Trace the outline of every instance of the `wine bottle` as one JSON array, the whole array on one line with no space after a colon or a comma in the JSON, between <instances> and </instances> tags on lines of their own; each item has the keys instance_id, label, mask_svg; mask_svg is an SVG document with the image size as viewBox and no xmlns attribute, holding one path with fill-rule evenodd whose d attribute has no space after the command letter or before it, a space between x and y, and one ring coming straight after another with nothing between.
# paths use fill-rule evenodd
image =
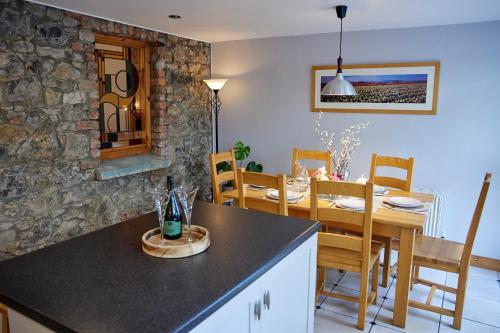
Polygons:
<instances>
[{"instance_id":1,"label":"wine bottle","mask_svg":"<svg viewBox=\"0 0 500 333\"><path fill-rule=\"evenodd\" d=\"M165 216L163 232L164 232L164 238L169 239L177 239L181 237L182 233L182 214L180 208L180 206L174 193L172 193L173 189L173 179L170 175L167 178L167 186L169 193L171 193L167 206Z\"/></svg>"}]
</instances>

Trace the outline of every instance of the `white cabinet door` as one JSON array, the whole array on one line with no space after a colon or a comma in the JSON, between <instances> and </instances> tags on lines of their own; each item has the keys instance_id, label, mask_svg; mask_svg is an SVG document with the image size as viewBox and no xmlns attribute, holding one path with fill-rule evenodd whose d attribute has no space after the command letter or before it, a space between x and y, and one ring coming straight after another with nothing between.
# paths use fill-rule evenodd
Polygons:
<instances>
[{"instance_id":1,"label":"white cabinet door","mask_svg":"<svg viewBox=\"0 0 500 333\"><path fill-rule=\"evenodd\" d=\"M210 316L192 330L191 333L233 333L237 332L246 333L257 333L259 322L254 312L255 310L255 303L258 302L258 298L260 287L259 281L257 280L238 294L232 299Z\"/></svg>"},{"instance_id":2,"label":"white cabinet door","mask_svg":"<svg viewBox=\"0 0 500 333\"><path fill-rule=\"evenodd\" d=\"M316 273L317 233L279 262L267 272L192 330L191 333L281 333L313 333L314 309L314 300ZM260 318L255 314L255 305L259 301L261 305Z\"/></svg>"},{"instance_id":3,"label":"white cabinet door","mask_svg":"<svg viewBox=\"0 0 500 333\"><path fill-rule=\"evenodd\" d=\"M303 244L266 273L261 279L261 298L263 301L263 306L262 315L260 323L260 333L275 333L280 332L295 333L313 332L314 308L314 286L316 274L316 258L317 236L314 236Z\"/></svg>"}]
</instances>

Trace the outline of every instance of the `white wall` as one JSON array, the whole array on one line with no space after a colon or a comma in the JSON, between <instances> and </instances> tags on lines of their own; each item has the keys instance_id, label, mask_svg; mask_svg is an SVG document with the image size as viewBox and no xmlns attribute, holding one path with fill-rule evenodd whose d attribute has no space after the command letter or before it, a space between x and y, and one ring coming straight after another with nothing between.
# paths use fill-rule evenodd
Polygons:
<instances>
[{"instance_id":1,"label":"white wall","mask_svg":"<svg viewBox=\"0 0 500 333\"><path fill-rule=\"evenodd\" d=\"M370 127L362 135L363 143L353 157L350 168L354 177L368 173L371 153L416 157L414 187L445 191L444 224L449 239L464 241L485 171L493 172L493 181L474 249L474 254L500 258L500 45L500 21L494 22L434 27L389 30L350 32L344 35L343 59L346 64L434 61L441 61L441 75L437 116L347 114L327 113L323 115L323 126L339 132L352 123L370 121ZM338 55L338 33L214 43L212 50L213 77L230 78L221 93L222 105L220 124L220 150L228 150L235 141L241 139L252 147L252 158L263 163L265 171L273 173L290 172L293 147L325 149L313 131L316 114L310 111L310 70L312 65L334 64Z\"/></svg>"}]
</instances>

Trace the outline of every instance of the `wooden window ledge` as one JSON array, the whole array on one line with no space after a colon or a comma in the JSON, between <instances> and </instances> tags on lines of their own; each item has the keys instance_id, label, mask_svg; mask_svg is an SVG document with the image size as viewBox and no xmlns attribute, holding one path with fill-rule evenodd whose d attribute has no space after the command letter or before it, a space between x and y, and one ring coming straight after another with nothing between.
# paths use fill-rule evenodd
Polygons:
<instances>
[{"instance_id":1,"label":"wooden window ledge","mask_svg":"<svg viewBox=\"0 0 500 333\"><path fill-rule=\"evenodd\" d=\"M102 161L100 166L97 170L97 180L106 180L119 177L122 177L139 173L166 168L170 165L170 161L160 156L149 154L141 155Z\"/></svg>"}]
</instances>

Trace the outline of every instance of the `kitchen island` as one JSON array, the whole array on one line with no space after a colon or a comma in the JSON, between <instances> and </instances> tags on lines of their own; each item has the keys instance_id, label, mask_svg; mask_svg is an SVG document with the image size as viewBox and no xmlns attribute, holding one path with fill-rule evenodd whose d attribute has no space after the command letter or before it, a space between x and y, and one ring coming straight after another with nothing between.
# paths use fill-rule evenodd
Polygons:
<instances>
[{"instance_id":1,"label":"kitchen island","mask_svg":"<svg viewBox=\"0 0 500 333\"><path fill-rule=\"evenodd\" d=\"M124 222L0 263L0 302L8 306L12 333L35 329L40 332L224 332L275 332L279 331L312 332L314 313L314 291L316 272L316 254L318 223L196 201L193 213L193 224L204 226L210 231L211 245L205 252L195 256L179 259L162 259L149 256L141 250L141 235L157 225L156 214L152 213Z\"/></svg>"}]
</instances>

